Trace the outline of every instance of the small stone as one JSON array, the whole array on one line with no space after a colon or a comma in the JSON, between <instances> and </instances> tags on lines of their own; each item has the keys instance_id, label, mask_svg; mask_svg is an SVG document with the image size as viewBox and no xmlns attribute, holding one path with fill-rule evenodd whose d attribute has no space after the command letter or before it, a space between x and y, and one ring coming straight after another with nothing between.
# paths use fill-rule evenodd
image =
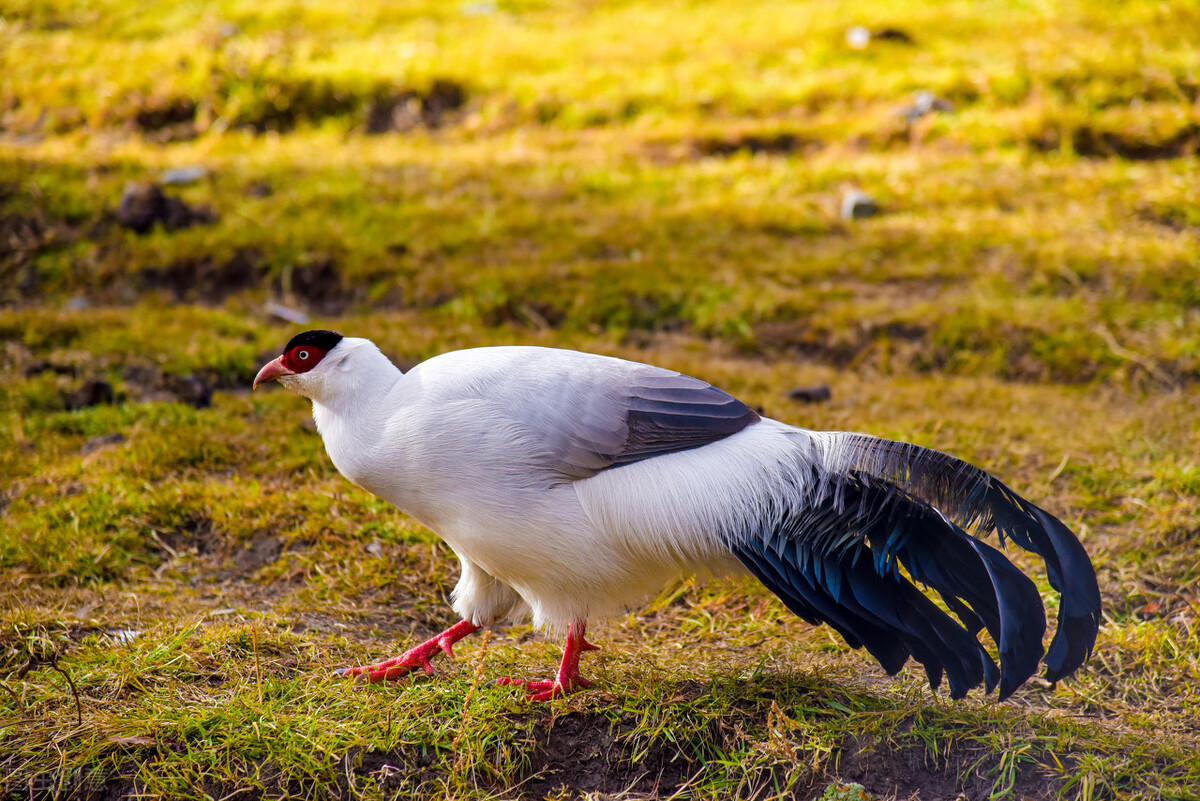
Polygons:
<instances>
[{"instance_id":1,"label":"small stone","mask_svg":"<svg viewBox=\"0 0 1200 801\"><path fill-rule=\"evenodd\" d=\"M265 308L267 314L297 325L306 325L309 321L309 317L304 311L297 309L275 302L268 302Z\"/></svg>"},{"instance_id":2,"label":"small stone","mask_svg":"<svg viewBox=\"0 0 1200 801\"><path fill-rule=\"evenodd\" d=\"M206 168L199 166L191 166L187 167L175 168L164 171L160 176L161 183L165 185L187 185L201 180L209 174Z\"/></svg>"},{"instance_id":3,"label":"small stone","mask_svg":"<svg viewBox=\"0 0 1200 801\"><path fill-rule=\"evenodd\" d=\"M114 432L107 434L93 437L88 439L81 448L82 453L89 453L109 445L119 444L126 441L126 437L121 432Z\"/></svg>"},{"instance_id":4,"label":"small stone","mask_svg":"<svg viewBox=\"0 0 1200 801\"><path fill-rule=\"evenodd\" d=\"M935 112L953 112L955 109L952 103L926 90L921 90L913 93L913 101L911 105L901 109L898 114L911 124L922 117Z\"/></svg>"},{"instance_id":5,"label":"small stone","mask_svg":"<svg viewBox=\"0 0 1200 801\"><path fill-rule=\"evenodd\" d=\"M870 30L863 26L856 25L847 29L845 35L846 41L849 46L855 49L863 49L867 47L871 38L871 34Z\"/></svg>"},{"instance_id":6,"label":"small stone","mask_svg":"<svg viewBox=\"0 0 1200 801\"><path fill-rule=\"evenodd\" d=\"M73 410L105 404L112 404L115 400L115 391L111 384L102 379L94 377L88 379L73 393L66 400L67 408Z\"/></svg>"},{"instance_id":7,"label":"small stone","mask_svg":"<svg viewBox=\"0 0 1200 801\"><path fill-rule=\"evenodd\" d=\"M846 220L860 219L878 215L880 208L874 199L862 191L856 189L852 189L845 192L841 202L841 217Z\"/></svg>"},{"instance_id":8,"label":"small stone","mask_svg":"<svg viewBox=\"0 0 1200 801\"><path fill-rule=\"evenodd\" d=\"M886 27L873 31L863 26L852 26L846 30L845 36L847 44L852 48L860 50L866 48L872 40L889 42L899 44L911 45L915 42L910 35L901 29L893 27Z\"/></svg>"},{"instance_id":9,"label":"small stone","mask_svg":"<svg viewBox=\"0 0 1200 801\"><path fill-rule=\"evenodd\" d=\"M139 234L145 234L158 223L168 230L178 230L196 224L213 222L216 218L216 214L206 207L193 207L178 198L166 195L161 186L153 183L131 183L126 186L115 215L118 224Z\"/></svg>"},{"instance_id":10,"label":"small stone","mask_svg":"<svg viewBox=\"0 0 1200 801\"><path fill-rule=\"evenodd\" d=\"M832 396L831 386L824 384L794 388L787 393L788 397L794 400L805 403L817 403L829 401Z\"/></svg>"},{"instance_id":11,"label":"small stone","mask_svg":"<svg viewBox=\"0 0 1200 801\"><path fill-rule=\"evenodd\" d=\"M153 184L137 184L131 183L126 186L116 213L116 219L119 225L139 233L146 233L164 214L165 196L160 186Z\"/></svg>"},{"instance_id":12,"label":"small stone","mask_svg":"<svg viewBox=\"0 0 1200 801\"><path fill-rule=\"evenodd\" d=\"M246 186L245 193L249 197L262 198L270 197L274 191L270 184L265 181L255 181Z\"/></svg>"}]
</instances>

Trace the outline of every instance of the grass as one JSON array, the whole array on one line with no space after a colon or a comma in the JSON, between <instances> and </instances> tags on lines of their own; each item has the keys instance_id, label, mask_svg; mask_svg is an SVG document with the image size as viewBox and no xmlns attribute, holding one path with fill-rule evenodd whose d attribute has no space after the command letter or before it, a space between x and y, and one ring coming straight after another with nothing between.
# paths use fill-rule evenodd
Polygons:
<instances>
[{"instance_id":1,"label":"grass","mask_svg":"<svg viewBox=\"0 0 1200 801\"><path fill-rule=\"evenodd\" d=\"M0 13L0 749L0 791L8 796L277 797L844 797L859 790L883 798L1200 798L1197 523L1200 517L1200 416L1192 399L1200 372L1200 268L1196 11L1184 3L1073 4L559 3L289 3L141 4L23 0ZM977 695L957 703L927 691L917 669L892 680L825 630L803 626L758 586L679 582L637 615L600 625L585 670L599 688L537 708L492 679L551 672L559 651L521 625L464 641L437 677L382 688L346 684L330 669L386 656L449 623L454 557L436 536L340 478L327 461L304 404L280 392L246 392L256 368L298 329L263 310L267 300L304 310L317 325L374 338L403 363L462 346L519 342L581 348L666 364L722 385L772 416L809 427L863 430L945 449L991 469L1078 530L1097 565L1107 613L1093 660L1057 688L1034 680L1003 705ZM194 164L208 174L167 193L216 214L209 223L136 235L115 221L124 186ZM857 51L844 38L852 24L903 29L913 43L878 40ZM851 186L875 196L881 215L843 221L839 197ZM907 123L897 112L927 89L954 107ZM794 385L830 384L832 401L804 407L785 398Z\"/></svg>"}]
</instances>

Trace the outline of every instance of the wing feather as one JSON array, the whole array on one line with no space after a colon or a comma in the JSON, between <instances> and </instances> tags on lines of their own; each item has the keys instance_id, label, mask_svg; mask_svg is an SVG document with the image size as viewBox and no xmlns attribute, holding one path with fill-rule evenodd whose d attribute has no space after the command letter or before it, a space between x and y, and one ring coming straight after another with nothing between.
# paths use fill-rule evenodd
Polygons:
<instances>
[{"instance_id":1,"label":"wing feather","mask_svg":"<svg viewBox=\"0 0 1200 801\"><path fill-rule=\"evenodd\" d=\"M758 414L737 399L703 381L661 368L596 356L583 371L571 360L563 363L568 394L551 406L541 402L528 407L523 424L536 429L549 445L549 455L556 469L568 478L584 478L606 469L657 456L701 447L735 433L760 419Z\"/></svg>"}]
</instances>

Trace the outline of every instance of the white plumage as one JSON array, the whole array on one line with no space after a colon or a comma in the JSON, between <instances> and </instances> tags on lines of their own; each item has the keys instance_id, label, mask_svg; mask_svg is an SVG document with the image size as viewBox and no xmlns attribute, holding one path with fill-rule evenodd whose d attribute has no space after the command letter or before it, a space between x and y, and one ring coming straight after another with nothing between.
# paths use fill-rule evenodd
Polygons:
<instances>
[{"instance_id":1,"label":"white plumage","mask_svg":"<svg viewBox=\"0 0 1200 801\"><path fill-rule=\"evenodd\" d=\"M984 681L1007 695L1031 673L1040 657L1044 615L1033 586L994 550L963 533L957 525L994 528L1047 558L1053 584L1065 594L1059 637L1046 658L1052 680L1072 672L1091 650L1100 611L1093 570L1075 538L1059 522L977 469L934 451L859 435L805 431L762 417L704 382L652 366L572 351L523 347L484 348L447 353L402 373L371 342L327 332L307 332L290 341L283 356L263 367L254 385L271 379L312 400L315 422L336 468L350 480L403 510L445 538L463 565L452 603L464 622L392 661L347 671L377 680L401 676L478 627L530 613L537 628L569 632L564 662L554 682L522 682L542 699L586 685L577 668L586 622L634 607L678 574L698 570L725 573L749 569L800 615L836 627L853 646L865 645L893 673L910 654L923 663L935 687L945 670L955 697ZM895 565L960 603L958 623L912 590ZM985 625L1000 645L1001 671L973 637Z\"/></svg>"}]
</instances>

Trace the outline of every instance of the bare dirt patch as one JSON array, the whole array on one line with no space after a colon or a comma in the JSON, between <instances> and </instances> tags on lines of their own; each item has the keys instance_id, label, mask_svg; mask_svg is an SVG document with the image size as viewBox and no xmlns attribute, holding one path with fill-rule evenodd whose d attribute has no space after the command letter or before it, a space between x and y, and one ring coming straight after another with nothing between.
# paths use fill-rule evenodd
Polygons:
<instances>
[{"instance_id":1,"label":"bare dirt patch","mask_svg":"<svg viewBox=\"0 0 1200 801\"><path fill-rule=\"evenodd\" d=\"M467 88L459 82L447 79L438 79L424 92L408 89L379 94L368 104L366 112L366 132L370 134L381 134L391 132L405 132L418 128L437 129L449 123L453 114L465 106L468 96Z\"/></svg>"},{"instance_id":2,"label":"bare dirt patch","mask_svg":"<svg viewBox=\"0 0 1200 801\"><path fill-rule=\"evenodd\" d=\"M217 219L216 213L208 207L190 205L179 198L167 194L160 185L153 183L132 183L126 187L114 216L116 223L139 234L145 234L158 225L169 231L176 231L196 225L212 223Z\"/></svg>"},{"instance_id":3,"label":"bare dirt patch","mask_svg":"<svg viewBox=\"0 0 1200 801\"><path fill-rule=\"evenodd\" d=\"M729 158L739 154L784 156L796 154L807 155L818 151L827 146L825 142L815 137L791 131L770 131L735 134L711 135L675 140L657 140L646 143L642 149L651 160L661 163L670 163L701 158Z\"/></svg>"},{"instance_id":4,"label":"bare dirt patch","mask_svg":"<svg viewBox=\"0 0 1200 801\"><path fill-rule=\"evenodd\" d=\"M677 746L653 745L641 759L633 759L634 748L628 737L633 727L613 725L603 717L584 714L566 716L541 722L534 726L529 770L523 778L523 798L550 797L565 790L572 794L615 793L630 790L656 797L670 795L680 788L696 769L696 759Z\"/></svg>"},{"instance_id":5,"label":"bare dirt patch","mask_svg":"<svg viewBox=\"0 0 1200 801\"><path fill-rule=\"evenodd\" d=\"M147 140L160 143L191 140L198 135L196 123L197 105L192 98L172 98L157 104L144 106L137 110L133 118L134 124Z\"/></svg>"},{"instance_id":6,"label":"bare dirt patch","mask_svg":"<svg viewBox=\"0 0 1200 801\"><path fill-rule=\"evenodd\" d=\"M1184 158L1200 153L1200 125L1192 123L1168 135L1162 136L1115 130L1101 130L1087 125L1066 131L1054 129L1042 132L1030 138L1030 143L1036 150L1044 152L1060 150L1068 146L1078 155L1089 158L1121 158L1133 161L1149 161Z\"/></svg>"},{"instance_id":7,"label":"bare dirt patch","mask_svg":"<svg viewBox=\"0 0 1200 801\"><path fill-rule=\"evenodd\" d=\"M519 778L519 798L576 798L625 793L648 799L671 798L708 772L704 757L680 743L662 743L640 750L632 740L633 728L591 713L575 713L535 722L528 745L528 765ZM957 799L961 801L984 801L1000 791L1019 799L1053 799L1056 788L1031 767L1020 768L1001 778L999 757L965 747L953 749L941 759L932 759L923 746L897 747L851 736L846 740L837 759L837 772L802 775L787 797L814 800L831 781L856 782L880 797ZM387 753L363 751L349 759L358 775L374 777L382 789L400 790L415 778L420 783L437 781L433 756L414 748ZM777 787L788 778L766 771L754 783L761 788ZM714 747L721 751L734 744L714 741Z\"/></svg>"},{"instance_id":8,"label":"bare dirt patch","mask_svg":"<svg viewBox=\"0 0 1200 801\"><path fill-rule=\"evenodd\" d=\"M261 252L255 249L238 249L229 259L219 260L209 256L189 257L177 260L164 267L143 269L140 275L140 282L143 290L168 290L178 302L191 302L220 303L230 295L257 286L261 280L259 269L263 260Z\"/></svg>"},{"instance_id":9,"label":"bare dirt patch","mask_svg":"<svg viewBox=\"0 0 1200 801\"><path fill-rule=\"evenodd\" d=\"M699 156L712 156L727 157L742 152L753 154L787 154L812 152L823 147L824 143L818 139L792 132L778 132L774 133L746 134L740 136L724 137L716 136L698 139L691 145Z\"/></svg>"},{"instance_id":10,"label":"bare dirt patch","mask_svg":"<svg viewBox=\"0 0 1200 801\"><path fill-rule=\"evenodd\" d=\"M1019 768L1007 780L998 775L999 758L985 750L975 754L968 748L953 749L940 760L931 758L924 747L894 747L874 741L859 740L851 735L844 744L839 761L838 778L862 784L867 790L882 797L906 798L953 799L957 801L984 801L1000 794L1004 797L1019 799L1047 799L1055 797L1055 788L1031 766ZM986 758L981 764L980 757L985 754Z\"/></svg>"}]
</instances>

